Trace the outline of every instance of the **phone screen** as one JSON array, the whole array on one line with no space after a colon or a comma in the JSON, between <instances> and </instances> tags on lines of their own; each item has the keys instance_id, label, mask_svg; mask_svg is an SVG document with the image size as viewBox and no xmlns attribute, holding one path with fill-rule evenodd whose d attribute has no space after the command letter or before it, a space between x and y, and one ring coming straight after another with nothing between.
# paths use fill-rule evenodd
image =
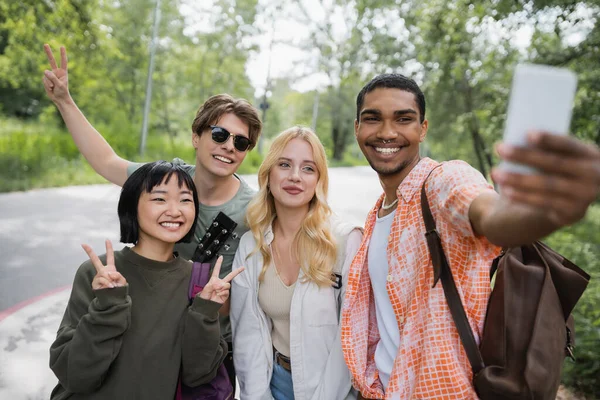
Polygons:
<instances>
[{"instance_id":1,"label":"phone screen","mask_svg":"<svg viewBox=\"0 0 600 400\"><path fill-rule=\"evenodd\" d=\"M508 110L504 134L504 143L519 146L526 146L527 142L526 135L530 130L541 130L556 134L567 134L569 130L577 81L576 75L569 70L541 65L519 64L515 69L509 102ZM530 173L536 172L528 167L512 163L502 162L501 167L515 172Z\"/></svg>"}]
</instances>

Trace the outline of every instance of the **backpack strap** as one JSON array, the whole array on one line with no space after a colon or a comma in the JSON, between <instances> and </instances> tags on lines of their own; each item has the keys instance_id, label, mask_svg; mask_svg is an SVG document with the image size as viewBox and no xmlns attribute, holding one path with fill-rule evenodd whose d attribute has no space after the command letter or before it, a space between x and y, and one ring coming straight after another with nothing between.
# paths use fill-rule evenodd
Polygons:
<instances>
[{"instance_id":1,"label":"backpack strap","mask_svg":"<svg viewBox=\"0 0 600 400\"><path fill-rule=\"evenodd\" d=\"M426 183L431 173L438 167L434 167L425 180L421 189L421 204L424 222L426 229L426 238L428 247L432 260L434 272L434 277L433 288L437 283L440 278L444 292L452 316L473 371L474 375L485 367L482 357L476 342L465 311L441 242L429 204L426 191Z\"/></svg>"},{"instance_id":2,"label":"backpack strap","mask_svg":"<svg viewBox=\"0 0 600 400\"><path fill-rule=\"evenodd\" d=\"M203 263L194 261L192 267L192 271L188 291L188 297L191 302L197 294L202 291L204 287L208 282L210 278L211 263Z\"/></svg>"}]
</instances>

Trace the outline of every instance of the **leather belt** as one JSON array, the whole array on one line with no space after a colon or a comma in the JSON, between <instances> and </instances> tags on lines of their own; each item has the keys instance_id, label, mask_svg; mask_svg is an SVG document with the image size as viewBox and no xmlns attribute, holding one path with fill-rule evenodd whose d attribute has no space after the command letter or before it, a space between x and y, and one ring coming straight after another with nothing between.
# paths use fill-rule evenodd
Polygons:
<instances>
[{"instance_id":1,"label":"leather belt","mask_svg":"<svg viewBox=\"0 0 600 400\"><path fill-rule=\"evenodd\" d=\"M274 350L275 360L277 364L278 364L288 371L291 372L291 362L290 358L282 354L275 349Z\"/></svg>"}]
</instances>

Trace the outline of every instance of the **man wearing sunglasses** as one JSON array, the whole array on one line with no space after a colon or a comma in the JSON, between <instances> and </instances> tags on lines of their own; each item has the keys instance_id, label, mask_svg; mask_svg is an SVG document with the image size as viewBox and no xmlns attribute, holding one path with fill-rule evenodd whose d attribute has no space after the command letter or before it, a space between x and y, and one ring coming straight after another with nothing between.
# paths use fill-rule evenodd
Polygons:
<instances>
[{"instance_id":1,"label":"man wearing sunglasses","mask_svg":"<svg viewBox=\"0 0 600 400\"><path fill-rule=\"evenodd\" d=\"M226 94L211 96L198 110L192 124L192 143L195 149L195 165L188 165L178 158L172 162L181 164L193 178L198 191L199 205L198 222L192 243L178 243L175 248L181 256L187 259L191 258L200 240L218 213L223 212L237 223L234 235L227 240L219 252L224 257L220 273L222 278L231 271L234 254L238 248L239 239L248 229L245 222L245 215L247 206L255 192L245 181L235 174L247 154L258 141L262 126L257 110L245 100L234 98ZM50 47L46 44L44 48L52 70L46 70L43 79L46 93L57 107L77 147L96 172L112 183L122 186L128 176L143 164L130 162L117 155L110 145L102 136L87 120L70 95L68 88L67 50L61 46L61 64L59 68ZM228 343L231 350L231 328L228 316L221 316L221 331ZM235 378L231 351L224 362L234 383Z\"/></svg>"}]
</instances>

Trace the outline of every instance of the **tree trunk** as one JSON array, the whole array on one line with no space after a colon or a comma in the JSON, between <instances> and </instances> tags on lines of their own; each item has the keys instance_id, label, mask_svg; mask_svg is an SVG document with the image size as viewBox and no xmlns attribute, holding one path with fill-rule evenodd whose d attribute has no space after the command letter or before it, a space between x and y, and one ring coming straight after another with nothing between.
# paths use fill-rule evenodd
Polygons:
<instances>
[{"instance_id":1,"label":"tree trunk","mask_svg":"<svg viewBox=\"0 0 600 400\"><path fill-rule=\"evenodd\" d=\"M471 126L470 130L473 142L473 147L478 160L479 168L478 168L482 175L487 176L487 171L486 164L484 160L485 154L485 148L480 135L475 126Z\"/></svg>"},{"instance_id":2,"label":"tree trunk","mask_svg":"<svg viewBox=\"0 0 600 400\"><path fill-rule=\"evenodd\" d=\"M160 104L161 109L162 107L163 113L163 122L165 129L167 133L171 139L172 145L174 145L173 140L175 136L175 132L172 131L170 125L170 121L168 103L168 96L166 90L166 86L163 79L161 79L160 89L161 95L159 98Z\"/></svg>"},{"instance_id":3,"label":"tree trunk","mask_svg":"<svg viewBox=\"0 0 600 400\"><path fill-rule=\"evenodd\" d=\"M332 135L333 149L332 158L337 161L342 161L346 145L346 137L347 133L346 129L348 124L343 120L343 102L341 85L335 91L334 98L331 110Z\"/></svg>"},{"instance_id":4,"label":"tree trunk","mask_svg":"<svg viewBox=\"0 0 600 400\"><path fill-rule=\"evenodd\" d=\"M333 127L332 132L334 141L333 142L334 146L333 151L333 159L339 161L343 160L343 155L345 147L343 141L343 135L342 128L338 123Z\"/></svg>"},{"instance_id":5,"label":"tree trunk","mask_svg":"<svg viewBox=\"0 0 600 400\"><path fill-rule=\"evenodd\" d=\"M338 102L335 100L335 105L332 109L331 115L332 129L333 154L332 155L333 159L337 161L342 161L346 143L345 136L345 126L344 122L339 115L340 111Z\"/></svg>"},{"instance_id":6,"label":"tree trunk","mask_svg":"<svg viewBox=\"0 0 600 400\"><path fill-rule=\"evenodd\" d=\"M483 175L487 178L487 170L492 167L492 160L485 143L480 133L479 122L474 112L472 93L472 88L466 76L463 83L465 90L465 107L466 111L469 115L470 132L472 137L474 151L478 160L479 168L478 168Z\"/></svg>"},{"instance_id":7,"label":"tree trunk","mask_svg":"<svg viewBox=\"0 0 600 400\"><path fill-rule=\"evenodd\" d=\"M130 97L129 117L130 121L134 121L135 119L136 107L136 102L137 82L135 78L135 70L132 70L131 77L132 81L132 85Z\"/></svg>"},{"instance_id":8,"label":"tree trunk","mask_svg":"<svg viewBox=\"0 0 600 400\"><path fill-rule=\"evenodd\" d=\"M199 69L199 94L200 98L199 100L200 104L204 102L205 100L205 85L204 80L206 65L205 59L208 52L208 50L206 50L203 54L200 62Z\"/></svg>"}]
</instances>

